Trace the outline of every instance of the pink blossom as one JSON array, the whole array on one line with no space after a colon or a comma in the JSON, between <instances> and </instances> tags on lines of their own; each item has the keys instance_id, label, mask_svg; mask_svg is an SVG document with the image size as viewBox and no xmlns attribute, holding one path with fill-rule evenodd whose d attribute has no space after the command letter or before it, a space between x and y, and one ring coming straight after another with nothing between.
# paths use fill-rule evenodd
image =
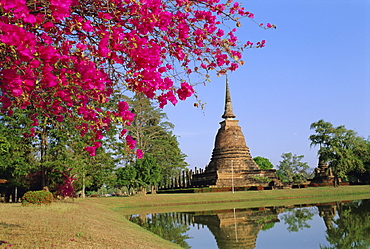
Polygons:
<instances>
[{"instance_id":1,"label":"pink blossom","mask_svg":"<svg viewBox=\"0 0 370 249\"><path fill-rule=\"evenodd\" d=\"M181 83L181 88L176 91L180 99L181 100L185 100L186 98L191 96L194 92L193 87L186 82L182 82L184 83Z\"/></svg>"},{"instance_id":2,"label":"pink blossom","mask_svg":"<svg viewBox=\"0 0 370 249\"><path fill-rule=\"evenodd\" d=\"M97 131L95 136L95 140L99 140L103 138L102 131Z\"/></svg>"},{"instance_id":3,"label":"pink blossom","mask_svg":"<svg viewBox=\"0 0 370 249\"><path fill-rule=\"evenodd\" d=\"M99 14L99 18L104 19L108 19L108 20L112 18L112 17L109 13L105 13L101 12Z\"/></svg>"},{"instance_id":4,"label":"pink blossom","mask_svg":"<svg viewBox=\"0 0 370 249\"><path fill-rule=\"evenodd\" d=\"M8 97L4 96L0 96L0 101L2 104L2 108L5 110L9 108L12 104L12 102Z\"/></svg>"},{"instance_id":5,"label":"pink blossom","mask_svg":"<svg viewBox=\"0 0 370 249\"><path fill-rule=\"evenodd\" d=\"M136 145L136 141L129 135L127 135L126 137L126 141L127 147L128 145L130 149L134 149Z\"/></svg>"},{"instance_id":6,"label":"pink blossom","mask_svg":"<svg viewBox=\"0 0 370 249\"><path fill-rule=\"evenodd\" d=\"M85 147L84 150L88 152L90 156L96 156L96 151L97 147L93 146L87 146L89 147Z\"/></svg>"},{"instance_id":7,"label":"pink blossom","mask_svg":"<svg viewBox=\"0 0 370 249\"><path fill-rule=\"evenodd\" d=\"M64 119L64 116L62 115L58 115L56 119L58 122L62 123Z\"/></svg>"},{"instance_id":8,"label":"pink blossom","mask_svg":"<svg viewBox=\"0 0 370 249\"><path fill-rule=\"evenodd\" d=\"M55 27L54 23L53 23L49 21L50 22L47 22L42 25L46 32L48 32L51 28Z\"/></svg>"},{"instance_id":9,"label":"pink blossom","mask_svg":"<svg viewBox=\"0 0 370 249\"><path fill-rule=\"evenodd\" d=\"M0 100L3 111L11 114L13 108L26 108L31 105L48 117L52 117L60 122L66 122L66 117L71 116L78 117L82 123L76 126L82 136L90 133L93 146L89 146L84 149L93 156L105 132L118 121L110 117L121 117L123 126L129 125L136 118L125 101L118 101L117 105L105 105L113 100L116 95L129 91L140 93L151 99L157 99L162 109L168 102L174 105L180 100L184 100L195 93L191 83L184 82L190 74L207 74L213 70L224 73L235 70L241 57L242 47L238 47L238 40L235 35L236 29L229 30L227 34L223 25L231 20L238 20L243 16L254 18L253 14L244 10L240 4L232 1L206 0L199 1L179 0L172 2L153 0L134 1L126 0L111 0L109 5L93 0L89 5L77 0L46 0L50 15L43 11L41 5L27 6L27 0L0 0L1 9L4 13L0 19L0 40L3 56L0 62ZM123 129L120 135L126 138L127 147L135 148L135 142ZM35 116L29 120L36 128L39 124ZM262 47L266 44L264 39L254 47ZM253 43L248 41L244 47L252 47ZM274 27L268 23L267 28ZM137 150L138 158L141 152Z\"/></svg>"},{"instance_id":10,"label":"pink blossom","mask_svg":"<svg viewBox=\"0 0 370 249\"><path fill-rule=\"evenodd\" d=\"M108 54L110 51L108 47L108 39L106 38L107 39L102 39L99 44L98 49L100 55L104 57L108 56Z\"/></svg>"},{"instance_id":11,"label":"pink blossom","mask_svg":"<svg viewBox=\"0 0 370 249\"><path fill-rule=\"evenodd\" d=\"M136 151L136 155L138 159L144 158L143 157L143 153L141 149L137 149Z\"/></svg>"},{"instance_id":12,"label":"pink blossom","mask_svg":"<svg viewBox=\"0 0 370 249\"><path fill-rule=\"evenodd\" d=\"M32 127L28 130L31 132L27 133L23 133L23 136L26 138L30 137L34 137L35 135L35 129L36 128Z\"/></svg>"},{"instance_id":13,"label":"pink blossom","mask_svg":"<svg viewBox=\"0 0 370 249\"><path fill-rule=\"evenodd\" d=\"M82 29L86 31L87 32L93 32L94 30L95 29L91 26L91 22L92 21L89 20L85 21L82 25Z\"/></svg>"},{"instance_id":14,"label":"pink blossom","mask_svg":"<svg viewBox=\"0 0 370 249\"><path fill-rule=\"evenodd\" d=\"M55 18L55 20L59 21L68 16L69 16L70 12L70 7L73 1L74 0L50 0L50 8L53 12L53 18Z\"/></svg>"},{"instance_id":15,"label":"pink blossom","mask_svg":"<svg viewBox=\"0 0 370 249\"><path fill-rule=\"evenodd\" d=\"M36 19L34 15L30 14L26 14L23 16L23 20L27 23L34 24L36 21Z\"/></svg>"},{"instance_id":16,"label":"pink blossom","mask_svg":"<svg viewBox=\"0 0 370 249\"><path fill-rule=\"evenodd\" d=\"M166 77L165 79L164 77L163 83L161 89L165 90L166 89L170 89L174 84L174 83L170 78Z\"/></svg>"},{"instance_id":17,"label":"pink blossom","mask_svg":"<svg viewBox=\"0 0 370 249\"><path fill-rule=\"evenodd\" d=\"M122 137L127 133L127 129L122 129L121 133L120 134L121 138Z\"/></svg>"},{"instance_id":18,"label":"pink blossom","mask_svg":"<svg viewBox=\"0 0 370 249\"><path fill-rule=\"evenodd\" d=\"M221 29L220 28L216 34L216 35L220 37L224 35L224 31Z\"/></svg>"},{"instance_id":19,"label":"pink blossom","mask_svg":"<svg viewBox=\"0 0 370 249\"><path fill-rule=\"evenodd\" d=\"M118 111L120 112L128 110L129 106L128 106L127 102L123 101L120 101L118 104Z\"/></svg>"}]
</instances>

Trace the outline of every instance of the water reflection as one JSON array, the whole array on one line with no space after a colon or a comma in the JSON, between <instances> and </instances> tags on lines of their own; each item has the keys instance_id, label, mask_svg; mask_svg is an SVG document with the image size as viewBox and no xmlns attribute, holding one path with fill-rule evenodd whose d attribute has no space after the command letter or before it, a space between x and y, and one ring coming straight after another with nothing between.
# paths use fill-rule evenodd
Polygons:
<instances>
[{"instance_id":1,"label":"water reflection","mask_svg":"<svg viewBox=\"0 0 370 249\"><path fill-rule=\"evenodd\" d=\"M180 213L158 213L160 214L142 215L138 215L130 216L129 220L160 236L161 237L174 243L178 244L184 248L190 248L190 247L185 240L190 237L185 234L189 230L188 225L191 223L184 220L180 218L186 217Z\"/></svg>"},{"instance_id":2,"label":"water reflection","mask_svg":"<svg viewBox=\"0 0 370 249\"><path fill-rule=\"evenodd\" d=\"M297 231L302 230L305 228L311 228L311 226L306 222L313 219L312 218L315 214L313 210L304 208L295 208L293 209L289 208L287 209L286 209L284 214L281 215L281 218L287 226L287 230L290 232L299 232Z\"/></svg>"},{"instance_id":3,"label":"water reflection","mask_svg":"<svg viewBox=\"0 0 370 249\"><path fill-rule=\"evenodd\" d=\"M262 208L260 209L243 209L219 210L208 213L204 213L198 212L193 214L194 223L201 224L207 226L215 238L218 248L226 249L231 248L254 248L256 243L257 236L260 230L264 228L264 225L273 224L279 221L278 218L279 209L273 208Z\"/></svg>"},{"instance_id":4,"label":"water reflection","mask_svg":"<svg viewBox=\"0 0 370 249\"><path fill-rule=\"evenodd\" d=\"M332 211L330 218L326 220L326 224L327 228L326 233L326 239L332 245L320 248L349 248L366 249L370 248L370 200L360 200L346 203L341 203L339 202L334 205L331 205L319 207L324 212L330 210ZM333 218L336 211L337 209L338 218Z\"/></svg>"},{"instance_id":5,"label":"water reflection","mask_svg":"<svg viewBox=\"0 0 370 249\"><path fill-rule=\"evenodd\" d=\"M327 249L332 248L370 248L370 200L363 200L359 201L338 202L315 205L309 205L274 207L220 210L197 212L168 213L145 215L134 215L127 218L156 234L185 248L191 248L190 241L194 240L206 229L212 234L217 245L206 248L234 249L241 248L245 249L252 248L258 248L257 243L262 248L311 248L308 243L303 247L302 241L314 242L315 248ZM196 228L199 232L192 235L191 239L188 232ZM282 229L288 232L288 234L275 237L271 234L282 234ZM291 239L289 234L300 235L295 239L297 244ZM326 241L315 241L316 237L321 237ZM321 222L320 226L315 225L315 220ZM312 236L312 230L320 236ZM284 243L284 247L278 247L279 243ZM261 237L264 240L262 244Z\"/></svg>"}]
</instances>

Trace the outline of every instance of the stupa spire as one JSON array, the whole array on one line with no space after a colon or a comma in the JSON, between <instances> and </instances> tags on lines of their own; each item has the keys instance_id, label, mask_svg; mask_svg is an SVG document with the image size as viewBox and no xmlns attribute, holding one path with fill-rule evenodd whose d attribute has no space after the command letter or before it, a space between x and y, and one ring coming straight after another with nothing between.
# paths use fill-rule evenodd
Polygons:
<instances>
[{"instance_id":1,"label":"stupa spire","mask_svg":"<svg viewBox=\"0 0 370 249\"><path fill-rule=\"evenodd\" d=\"M225 110L223 116L222 114L222 118L228 120L232 119L236 117L233 113L232 104L229 88L228 82L228 78L226 74L226 88L225 105Z\"/></svg>"}]
</instances>

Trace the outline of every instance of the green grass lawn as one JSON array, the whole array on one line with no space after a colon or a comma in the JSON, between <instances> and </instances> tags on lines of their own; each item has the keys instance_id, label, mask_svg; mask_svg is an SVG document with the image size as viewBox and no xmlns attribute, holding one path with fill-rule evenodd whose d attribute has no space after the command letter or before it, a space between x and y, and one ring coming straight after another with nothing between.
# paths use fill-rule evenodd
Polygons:
<instances>
[{"instance_id":1,"label":"green grass lawn","mask_svg":"<svg viewBox=\"0 0 370 249\"><path fill-rule=\"evenodd\" d=\"M240 208L256 207L279 206L296 204L321 203L342 200L363 199L370 198L370 186L367 185L363 186L343 186L338 188L330 187L324 187L297 189L271 190L255 191L226 192L206 193L176 194L139 195L130 197L120 197L100 198L96 200L124 214L138 214L181 211L196 211L217 209Z\"/></svg>"}]
</instances>

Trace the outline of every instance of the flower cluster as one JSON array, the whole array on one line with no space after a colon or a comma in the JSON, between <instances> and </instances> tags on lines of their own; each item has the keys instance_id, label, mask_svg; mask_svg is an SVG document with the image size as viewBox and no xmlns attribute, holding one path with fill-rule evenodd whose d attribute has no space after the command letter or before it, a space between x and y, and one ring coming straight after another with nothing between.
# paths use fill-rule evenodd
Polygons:
<instances>
[{"instance_id":1,"label":"flower cluster","mask_svg":"<svg viewBox=\"0 0 370 249\"><path fill-rule=\"evenodd\" d=\"M56 190L57 190L55 194L64 198L65 197L75 198L76 197L76 193L73 183L76 179L75 179L71 177L66 173L61 173L63 178L63 183L58 185L57 184Z\"/></svg>"},{"instance_id":2,"label":"flower cluster","mask_svg":"<svg viewBox=\"0 0 370 249\"><path fill-rule=\"evenodd\" d=\"M118 102L115 109L109 109L106 104L115 93L127 90L143 93L149 98L158 100L160 107L166 105L168 101L174 104L191 96L194 92L192 85L184 80L189 74L196 73L208 74L211 69L223 74L230 70L236 70L241 62L241 48L237 47L236 29L224 30L222 24L233 20L239 26L239 17L253 18L253 14L244 10L240 4L229 0L222 4L219 0L148 0L144 1L128 0L26 0L0 0L0 100L2 111L11 114L14 108L27 108L33 111L31 118L33 127L38 125L37 115L45 115L52 118L55 122L63 122L66 117L80 120L80 125L76 126L84 136L87 132L92 133L93 146L85 149L93 156L97 147L102 146L98 141L114 120L119 120L125 125L129 125L134 117L125 102ZM125 136L128 146L135 149L135 145L129 136ZM264 41L255 46L264 47ZM27 136L35 135L31 129ZM253 47L250 41L247 47ZM180 86L174 82L181 82Z\"/></svg>"}]
</instances>

